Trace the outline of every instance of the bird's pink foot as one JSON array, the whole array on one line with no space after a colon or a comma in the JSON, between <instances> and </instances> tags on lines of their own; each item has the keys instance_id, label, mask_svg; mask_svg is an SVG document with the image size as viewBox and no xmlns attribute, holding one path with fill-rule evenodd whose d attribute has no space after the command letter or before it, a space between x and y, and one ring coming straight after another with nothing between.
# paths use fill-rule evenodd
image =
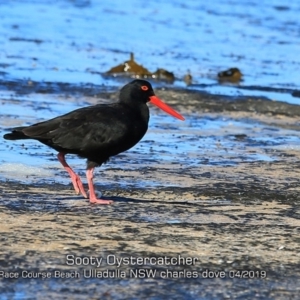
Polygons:
<instances>
[{"instance_id":1,"label":"bird's pink foot","mask_svg":"<svg viewBox=\"0 0 300 300\"><path fill-rule=\"evenodd\" d=\"M77 195L81 194L80 193L86 198L88 198L88 197L84 189L82 182L80 178L77 174L73 173L75 174L70 174L70 175L74 189Z\"/></svg>"},{"instance_id":2,"label":"bird's pink foot","mask_svg":"<svg viewBox=\"0 0 300 300\"><path fill-rule=\"evenodd\" d=\"M99 193L99 198L101 197L101 193L95 191L93 183L93 174L94 168L90 168L92 169L88 169L86 172L88 182L89 190L89 197L90 203L97 204L105 204L103 205L111 204L114 202L110 200L98 199L96 195L97 194Z\"/></svg>"},{"instance_id":3,"label":"bird's pink foot","mask_svg":"<svg viewBox=\"0 0 300 300\"><path fill-rule=\"evenodd\" d=\"M80 178L65 161L65 154L61 152L57 154L58 159L65 169L69 174L75 191L77 195L78 194L80 193L86 198L88 198L83 186L82 182Z\"/></svg>"},{"instance_id":4,"label":"bird's pink foot","mask_svg":"<svg viewBox=\"0 0 300 300\"><path fill-rule=\"evenodd\" d=\"M109 200L99 199L90 197L90 203L95 204L101 204L108 205L113 203L113 201Z\"/></svg>"}]
</instances>

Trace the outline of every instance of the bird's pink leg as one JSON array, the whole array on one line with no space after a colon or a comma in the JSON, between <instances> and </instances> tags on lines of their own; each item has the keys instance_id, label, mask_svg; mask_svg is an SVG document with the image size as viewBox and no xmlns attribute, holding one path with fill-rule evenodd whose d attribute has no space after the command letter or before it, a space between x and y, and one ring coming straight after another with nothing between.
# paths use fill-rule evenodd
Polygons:
<instances>
[{"instance_id":1,"label":"bird's pink leg","mask_svg":"<svg viewBox=\"0 0 300 300\"><path fill-rule=\"evenodd\" d=\"M89 195L90 203L103 204L110 204L114 201L100 199L96 199L98 198L96 197L93 183L93 174L94 168L89 168L91 169L87 169L86 174L88 183L89 191Z\"/></svg>"},{"instance_id":2,"label":"bird's pink leg","mask_svg":"<svg viewBox=\"0 0 300 300\"><path fill-rule=\"evenodd\" d=\"M69 174L71 178L72 183L77 194L81 193L85 198L88 198L80 178L71 168L67 163L65 160L65 154L61 152L57 154L58 159L65 169Z\"/></svg>"}]
</instances>

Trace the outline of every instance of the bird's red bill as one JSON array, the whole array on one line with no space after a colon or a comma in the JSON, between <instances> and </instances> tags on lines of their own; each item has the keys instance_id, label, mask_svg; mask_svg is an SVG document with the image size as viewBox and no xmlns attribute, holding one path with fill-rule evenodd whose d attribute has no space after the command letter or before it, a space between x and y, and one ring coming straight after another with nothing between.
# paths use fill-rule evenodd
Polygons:
<instances>
[{"instance_id":1,"label":"bird's red bill","mask_svg":"<svg viewBox=\"0 0 300 300\"><path fill-rule=\"evenodd\" d=\"M181 120L185 120L183 116L174 110L169 106L166 104L156 96L151 96L150 98L150 102L158 107L167 113Z\"/></svg>"}]
</instances>

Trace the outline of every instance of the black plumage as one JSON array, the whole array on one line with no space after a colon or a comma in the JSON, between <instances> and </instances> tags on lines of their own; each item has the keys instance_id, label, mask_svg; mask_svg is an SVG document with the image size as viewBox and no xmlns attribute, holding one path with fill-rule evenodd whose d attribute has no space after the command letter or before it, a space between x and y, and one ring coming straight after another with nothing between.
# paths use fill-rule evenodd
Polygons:
<instances>
[{"instance_id":1,"label":"black plumage","mask_svg":"<svg viewBox=\"0 0 300 300\"><path fill-rule=\"evenodd\" d=\"M106 204L111 202L109 201L96 198L93 187L92 180L94 167L100 166L111 157L129 149L139 142L147 131L149 119L149 110L147 104L149 101L176 117L183 120L183 117L174 111L156 97L150 83L143 80L134 80L122 88L120 92L119 102L110 104L100 104L93 106L81 108L61 116L29 126L13 128L11 133L5 134L4 138L8 140L30 139L34 139L54 149L59 152L58 159L69 173L76 192L80 192L87 197L80 179L67 164L64 157L67 154L76 154L83 158L87 158L87 175L90 192L90 201L94 203L101 203Z\"/></svg>"}]
</instances>

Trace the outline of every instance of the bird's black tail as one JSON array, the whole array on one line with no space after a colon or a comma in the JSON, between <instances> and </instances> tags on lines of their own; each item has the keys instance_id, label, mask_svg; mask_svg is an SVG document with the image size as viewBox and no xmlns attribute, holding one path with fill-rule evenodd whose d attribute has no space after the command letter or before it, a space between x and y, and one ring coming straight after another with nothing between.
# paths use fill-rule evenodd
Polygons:
<instances>
[{"instance_id":1,"label":"bird's black tail","mask_svg":"<svg viewBox=\"0 0 300 300\"><path fill-rule=\"evenodd\" d=\"M21 131L26 127L19 127L17 128L13 128L11 133L5 134L3 137L4 139L11 140L28 139L31 138L27 136Z\"/></svg>"}]
</instances>

